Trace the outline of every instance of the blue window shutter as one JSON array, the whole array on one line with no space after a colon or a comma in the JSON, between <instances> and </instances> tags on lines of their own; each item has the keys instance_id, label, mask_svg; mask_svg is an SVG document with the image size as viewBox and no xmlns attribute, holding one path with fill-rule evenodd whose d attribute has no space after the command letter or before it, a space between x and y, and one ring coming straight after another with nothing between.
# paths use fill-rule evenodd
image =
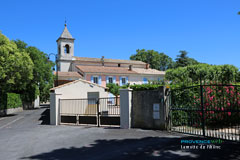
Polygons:
<instances>
[{"instance_id":1,"label":"blue window shutter","mask_svg":"<svg viewBox=\"0 0 240 160\"><path fill-rule=\"evenodd\" d=\"M116 84L116 76L114 76L113 79L113 83Z\"/></svg>"},{"instance_id":2,"label":"blue window shutter","mask_svg":"<svg viewBox=\"0 0 240 160\"><path fill-rule=\"evenodd\" d=\"M122 86L122 77L119 78L120 82L120 86Z\"/></svg>"},{"instance_id":3,"label":"blue window shutter","mask_svg":"<svg viewBox=\"0 0 240 160\"><path fill-rule=\"evenodd\" d=\"M93 84L93 76L91 76L91 81Z\"/></svg>"},{"instance_id":4,"label":"blue window shutter","mask_svg":"<svg viewBox=\"0 0 240 160\"><path fill-rule=\"evenodd\" d=\"M101 84L101 76L99 76L98 83L100 86Z\"/></svg>"},{"instance_id":5,"label":"blue window shutter","mask_svg":"<svg viewBox=\"0 0 240 160\"><path fill-rule=\"evenodd\" d=\"M108 85L109 81L108 76L106 76L106 82Z\"/></svg>"},{"instance_id":6,"label":"blue window shutter","mask_svg":"<svg viewBox=\"0 0 240 160\"><path fill-rule=\"evenodd\" d=\"M148 82L147 78L143 78L143 84L147 84Z\"/></svg>"},{"instance_id":7,"label":"blue window shutter","mask_svg":"<svg viewBox=\"0 0 240 160\"><path fill-rule=\"evenodd\" d=\"M126 84L128 84L128 77L126 77Z\"/></svg>"}]
</instances>

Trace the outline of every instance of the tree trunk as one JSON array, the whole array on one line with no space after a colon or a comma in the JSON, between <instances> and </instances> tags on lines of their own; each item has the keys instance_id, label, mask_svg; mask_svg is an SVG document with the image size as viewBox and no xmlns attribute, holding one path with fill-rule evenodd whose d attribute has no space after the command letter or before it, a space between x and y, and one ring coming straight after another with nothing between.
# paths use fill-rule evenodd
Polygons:
<instances>
[{"instance_id":1,"label":"tree trunk","mask_svg":"<svg viewBox=\"0 0 240 160\"><path fill-rule=\"evenodd\" d=\"M34 103L32 102L23 102L23 109L25 110L29 109L33 109L34 107Z\"/></svg>"}]
</instances>

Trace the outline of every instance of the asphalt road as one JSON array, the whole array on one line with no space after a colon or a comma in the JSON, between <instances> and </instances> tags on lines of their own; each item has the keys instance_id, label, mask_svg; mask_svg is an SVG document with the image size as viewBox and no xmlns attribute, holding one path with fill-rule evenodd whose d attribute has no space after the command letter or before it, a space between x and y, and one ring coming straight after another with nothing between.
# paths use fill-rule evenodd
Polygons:
<instances>
[{"instance_id":1,"label":"asphalt road","mask_svg":"<svg viewBox=\"0 0 240 160\"><path fill-rule=\"evenodd\" d=\"M220 146L220 149L185 149L181 148L181 140L207 140L211 138L202 138L186 135L174 133L170 133L161 131L135 129L101 128L93 127L71 126L53 126L49 125L49 108L40 108L38 109L25 111L12 116L4 117L0 117L0 160L30 159L47 160L69 160L73 159L80 160L90 159L94 160L103 159L163 159L211 159L215 160L220 159L240 159L240 144L227 141L215 146Z\"/></svg>"}]
</instances>

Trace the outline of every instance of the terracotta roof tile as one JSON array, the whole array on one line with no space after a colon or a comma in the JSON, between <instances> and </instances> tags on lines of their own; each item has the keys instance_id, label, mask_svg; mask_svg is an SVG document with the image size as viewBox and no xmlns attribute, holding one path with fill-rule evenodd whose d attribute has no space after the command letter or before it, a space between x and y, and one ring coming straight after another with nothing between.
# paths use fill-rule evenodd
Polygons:
<instances>
[{"instance_id":1,"label":"terracotta roof tile","mask_svg":"<svg viewBox=\"0 0 240 160\"><path fill-rule=\"evenodd\" d=\"M65 77L73 77L82 78L82 76L77 72L58 72L58 76ZM56 72L53 73L56 75Z\"/></svg>"},{"instance_id":2,"label":"terracotta roof tile","mask_svg":"<svg viewBox=\"0 0 240 160\"><path fill-rule=\"evenodd\" d=\"M136 64L142 65L146 65L146 63L141 61L131 60L127 60L111 59L105 59L104 57L104 62L110 63L114 63L129 64L133 64L138 65ZM80 57L74 57L77 61L81 61L94 62L101 62L101 58L96 58Z\"/></svg>"},{"instance_id":3,"label":"terracotta roof tile","mask_svg":"<svg viewBox=\"0 0 240 160\"><path fill-rule=\"evenodd\" d=\"M132 70L131 72L128 68L120 67L113 67L97 66L83 66L79 65L75 67L79 68L78 69L85 73L102 73L125 74L141 74L158 75L163 75L166 73L163 71L159 71L155 69L151 69L137 68L132 68Z\"/></svg>"},{"instance_id":4,"label":"terracotta roof tile","mask_svg":"<svg viewBox=\"0 0 240 160\"><path fill-rule=\"evenodd\" d=\"M148 68L150 69L138 68L133 68L132 70L140 74L144 74L157 75L165 75L165 71L161 71L154 69L152 69Z\"/></svg>"},{"instance_id":5,"label":"terracotta roof tile","mask_svg":"<svg viewBox=\"0 0 240 160\"><path fill-rule=\"evenodd\" d=\"M106 87L104 87L94 83L81 79L80 79L78 80L77 80L67 83L60 85L56 87L51 88L50 91L60 88L61 88L65 86L66 86L79 82L87 83L93 85L98 86L96 87L100 87L106 89L108 88Z\"/></svg>"}]
</instances>

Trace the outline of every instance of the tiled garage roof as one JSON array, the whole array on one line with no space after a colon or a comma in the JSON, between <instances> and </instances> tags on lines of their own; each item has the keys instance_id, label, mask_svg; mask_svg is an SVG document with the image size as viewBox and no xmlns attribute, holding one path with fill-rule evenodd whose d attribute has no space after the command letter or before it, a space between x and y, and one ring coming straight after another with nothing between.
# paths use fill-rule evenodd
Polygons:
<instances>
[{"instance_id":1,"label":"tiled garage roof","mask_svg":"<svg viewBox=\"0 0 240 160\"><path fill-rule=\"evenodd\" d=\"M91 85L92 85L106 89L107 89L107 88L94 83L81 79L80 79L67 83L63 84L56 87L50 89L50 91L53 91L59 88L61 88L75 83L80 82L87 83Z\"/></svg>"}]
</instances>

